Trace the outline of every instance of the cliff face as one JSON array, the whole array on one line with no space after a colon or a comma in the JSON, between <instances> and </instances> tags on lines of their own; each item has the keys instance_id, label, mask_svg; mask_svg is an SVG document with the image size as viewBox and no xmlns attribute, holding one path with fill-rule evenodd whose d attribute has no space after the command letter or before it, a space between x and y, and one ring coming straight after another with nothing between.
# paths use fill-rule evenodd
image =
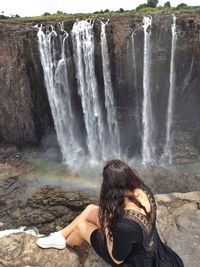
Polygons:
<instances>
[{"instance_id":1,"label":"cliff face","mask_svg":"<svg viewBox=\"0 0 200 267\"><path fill-rule=\"evenodd\" d=\"M1 143L25 144L39 142L44 133L46 128L53 128L53 123L44 84L43 70L41 66L36 34L38 29L34 28L32 23L5 24L1 23L0 29L0 131ZM143 82L144 42L144 31L142 25L142 16L120 16L111 18L107 25L106 30L111 68L111 73L115 99L117 107L117 114L120 127L121 139L121 145L125 154L131 156L141 155L142 135ZM200 152L199 132L200 128L200 108L199 104L200 98L199 90L200 76L200 62L199 37L200 21L198 13L185 15L178 14L176 23L177 37L174 60L174 97L171 133L173 159L178 160L198 160ZM153 15L150 40L151 59L149 63L150 75L150 90L153 122L151 142L155 145L155 158L159 158L163 152L166 135L167 113L170 83L171 44L172 36L171 31L172 15ZM99 90L103 92L102 73L99 36L100 32L100 23L97 19L94 26L95 38L95 60L96 74ZM70 73L72 92L77 86L73 62ZM64 21L65 30L71 31L74 21ZM75 96L76 110L81 113L80 100ZM58 23L54 22L46 22L46 26ZM70 52L73 58L73 48L71 47Z\"/></svg>"},{"instance_id":2,"label":"cliff face","mask_svg":"<svg viewBox=\"0 0 200 267\"><path fill-rule=\"evenodd\" d=\"M174 54L174 69L172 70L174 77L174 85L171 132L172 150L174 161L195 160L199 159L199 132L200 128L199 119L200 108L199 104L200 98L199 92L200 72L200 68L199 59L200 55L199 44L200 43L199 36L200 20L197 14L180 15L176 13L176 25L177 39ZM124 147L128 148L127 153L141 154L142 113L143 97L143 75L144 43L144 31L142 27L142 17L130 17L125 19L112 20L111 25L114 47L113 56L115 59L112 65L115 87L116 98L120 109L120 114L126 114L121 117L121 124L122 142L124 142ZM152 19L151 33L150 38L150 60L149 64L150 72L150 89L152 113L152 142L155 146L157 157L163 153L164 145L166 136L167 120L167 111L169 99L170 77L170 69L172 49L172 35L171 31L172 21L172 15L155 15Z\"/></svg>"},{"instance_id":3,"label":"cliff face","mask_svg":"<svg viewBox=\"0 0 200 267\"><path fill-rule=\"evenodd\" d=\"M52 125L50 110L43 81L43 71L41 67L37 43L36 32L32 26L23 24L2 24L0 26L0 105L0 142L21 145L37 143L43 133L46 126Z\"/></svg>"}]
</instances>

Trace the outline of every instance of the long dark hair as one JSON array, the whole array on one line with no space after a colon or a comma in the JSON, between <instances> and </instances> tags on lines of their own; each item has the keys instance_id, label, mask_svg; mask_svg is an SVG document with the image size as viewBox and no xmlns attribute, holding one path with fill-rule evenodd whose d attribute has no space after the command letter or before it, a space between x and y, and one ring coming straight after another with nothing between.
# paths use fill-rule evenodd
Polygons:
<instances>
[{"instance_id":1,"label":"long dark hair","mask_svg":"<svg viewBox=\"0 0 200 267\"><path fill-rule=\"evenodd\" d=\"M108 161L103 170L103 180L101 189L100 193L99 206L99 220L101 228L105 231L106 227L108 231L108 237L112 240L112 232L117 222L124 213L124 198L125 196L139 207L144 209L146 213L146 210L136 198L134 195L129 193L134 191L133 190L137 188L141 188L145 184L139 178L137 173L133 170L124 162L118 159L114 160Z\"/></svg>"}]
</instances>

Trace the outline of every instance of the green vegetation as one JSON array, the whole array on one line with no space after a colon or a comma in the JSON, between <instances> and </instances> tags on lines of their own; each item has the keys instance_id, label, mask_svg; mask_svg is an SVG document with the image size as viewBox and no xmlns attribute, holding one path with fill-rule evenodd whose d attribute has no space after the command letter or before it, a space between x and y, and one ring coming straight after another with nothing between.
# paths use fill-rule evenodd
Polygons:
<instances>
[{"instance_id":1,"label":"green vegetation","mask_svg":"<svg viewBox=\"0 0 200 267\"><path fill-rule=\"evenodd\" d=\"M0 16L1 21L6 20L4 21L10 20L8 21L23 20L27 21L36 20L54 20L59 19L57 20L75 19L79 18L80 19L85 19L89 18L94 19L100 17L109 17L119 15L121 16L126 15L130 15L140 13L140 14L151 13L170 13L178 11L180 14L180 12L184 13L189 12L200 12L200 6L196 7L188 6L187 4L183 3L180 4L175 7L171 7L171 5L170 1L168 1L162 6L158 6L159 1L157 0L147 0L147 3L142 4L138 6L135 10L128 10L128 11L121 8L117 11L111 11L108 9L97 11L93 13L86 13L68 14L64 12L60 11L57 11L57 13L53 14L46 12L43 15L35 17L28 17L22 18L21 19L19 15L13 15L9 17L4 15L4 11Z\"/></svg>"},{"instance_id":2,"label":"green vegetation","mask_svg":"<svg viewBox=\"0 0 200 267\"><path fill-rule=\"evenodd\" d=\"M17 18L21 18L20 17L18 14L14 15L12 15L9 17L10 16L5 16L4 13L4 11L2 11L0 16L0 20L12 19L15 18L13 19Z\"/></svg>"},{"instance_id":3,"label":"green vegetation","mask_svg":"<svg viewBox=\"0 0 200 267\"><path fill-rule=\"evenodd\" d=\"M148 0L146 4L139 5L136 9L137 12L142 13L160 13L177 12L175 11L184 12L200 12L200 6L196 7L188 6L187 4L183 3L180 4L175 7L171 7L171 5L170 1L168 1L162 6L157 6L158 4L158 0Z\"/></svg>"}]
</instances>

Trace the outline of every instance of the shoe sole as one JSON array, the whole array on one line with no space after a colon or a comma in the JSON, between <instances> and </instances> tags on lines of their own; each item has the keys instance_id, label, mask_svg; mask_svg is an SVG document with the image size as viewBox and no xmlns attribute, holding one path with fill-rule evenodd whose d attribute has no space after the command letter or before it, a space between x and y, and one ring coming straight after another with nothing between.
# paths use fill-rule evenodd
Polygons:
<instances>
[{"instance_id":1,"label":"shoe sole","mask_svg":"<svg viewBox=\"0 0 200 267\"><path fill-rule=\"evenodd\" d=\"M36 240L37 245L41 248L48 249L46 248L51 248L60 249L60 250L65 248L66 246L67 245L63 245L57 246L59 245L55 246L51 246L43 244L41 244L37 241Z\"/></svg>"}]
</instances>

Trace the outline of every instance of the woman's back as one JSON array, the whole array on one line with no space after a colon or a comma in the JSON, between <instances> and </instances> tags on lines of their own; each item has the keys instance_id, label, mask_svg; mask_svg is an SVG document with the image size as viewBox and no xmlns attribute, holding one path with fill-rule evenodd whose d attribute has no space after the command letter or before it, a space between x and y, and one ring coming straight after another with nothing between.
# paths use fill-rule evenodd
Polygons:
<instances>
[{"instance_id":1,"label":"woman's back","mask_svg":"<svg viewBox=\"0 0 200 267\"><path fill-rule=\"evenodd\" d=\"M125 217L124 217L117 223L113 233L113 248L112 253L115 259L119 261L125 260L120 266L132 266L139 267L143 266L147 267L151 267L155 266L154 263L154 256L155 248L150 251L146 251L143 243L144 241L143 231L139 224L133 220ZM112 266L116 266L114 263Z\"/></svg>"},{"instance_id":2,"label":"woman's back","mask_svg":"<svg viewBox=\"0 0 200 267\"><path fill-rule=\"evenodd\" d=\"M150 207L150 212L146 214L137 211L133 209L125 209L123 217L119 220L115 227L113 231L113 257L119 261L125 260L121 266L132 266L137 267L141 266L150 267L173 267L177 266L182 267L184 266L182 261L177 254L164 244L161 240L158 234L156 227L156 205L155 200L151 191L147 186L143 186L140 190L145 194L148 199Z\"/></svg>"}]
</instances>

